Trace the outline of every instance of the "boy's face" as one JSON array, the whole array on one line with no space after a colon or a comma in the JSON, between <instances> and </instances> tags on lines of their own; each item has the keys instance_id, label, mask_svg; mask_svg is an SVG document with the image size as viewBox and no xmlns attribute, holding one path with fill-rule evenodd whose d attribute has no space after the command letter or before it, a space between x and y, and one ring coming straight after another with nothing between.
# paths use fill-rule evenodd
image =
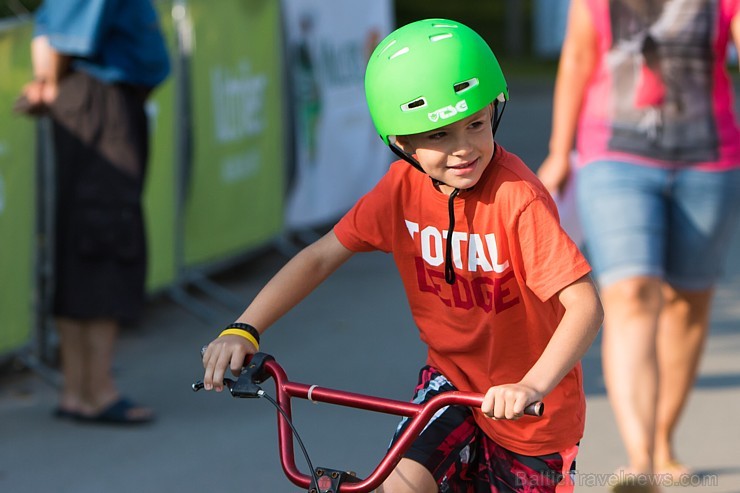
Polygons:
<instances>
[{"instance_id":1,"label":"boy's face","mask_svg":"<svg viewBox=\"0 0 740 493\"><path fill-rule=\"evenodd\" d=\"M494 147L491 122L492 106L488 106L467 118L432 131L416 134L397 137L397 143L405 151L415 155L420 165L430 177L442 183L440 190L449 195L455 188L463 190L473 187L477 182L493 157Z\"/></svg>"}]
</instances>

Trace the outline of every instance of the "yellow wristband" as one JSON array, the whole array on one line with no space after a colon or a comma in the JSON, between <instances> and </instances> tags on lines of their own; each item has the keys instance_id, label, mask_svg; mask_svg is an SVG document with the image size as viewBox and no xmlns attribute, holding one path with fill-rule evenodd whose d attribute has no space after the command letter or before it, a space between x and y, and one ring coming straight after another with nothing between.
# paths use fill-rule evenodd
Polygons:
<instances>
[{"instance_id":1,"label":"yellow wristband","mask_svg":"<svg viewBox=\"0 0 740 493\"><path fill-rule=\"evenodd\" d=\"M246 339L253 344L256 349L259 350L259 344L257 340L253 335L246 331L241 329L232 328L228 328L220 333L219 337L227 335L235 335L240 336Z\"/></svg>"}]
</instances>

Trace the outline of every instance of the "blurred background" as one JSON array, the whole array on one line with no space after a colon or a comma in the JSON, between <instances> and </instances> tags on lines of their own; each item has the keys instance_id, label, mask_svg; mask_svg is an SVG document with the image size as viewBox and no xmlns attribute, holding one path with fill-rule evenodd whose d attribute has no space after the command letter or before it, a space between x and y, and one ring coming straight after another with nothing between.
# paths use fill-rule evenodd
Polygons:
<instances>
[{"instance_id":1,"label":"blurred background","mask_svg":"<svg viewBox=\"0 0 740 493\"><path fill-rule=\"evenodd\" d=\"M393 158L376 135L364 102L363 80L365 63L376 43L398 25L430 16L458 19L480 32L491 44L509 78L528 77L552 80L565 23L566 0L455 1L383 0L364 2L309 0L218 0L157 0L157 4L175 70L148 103L153 146L145 199L150 259L147 285L151 296L166 296L205 321L214 318L211 307L192 295L193 291L239 307L241 302L211 279L216 273L274 248L289 254L330 225L379 179ZM45 119L36 120L12 113L12 103L32 76L29 49L37 0L0 0L0 278L13 285L0 296L0 361L22 359L26 364L41 369L55 364L55 335L49 315L53 267L52 204L54 173Z\"/></svg>"},{"instance_id":2,"label":"blurred background","mask_svg":"<svg viewBox=\"0 0 740 493\"><path fill-rule=\"evenodd\" d=\"M189 384L202 375L197 350L238 314L287 257L324 232L364 193L372 187L394 159L375 133L364 100L363 78L366 60L378 41L398 25L428 17L450 17L472 26L490 42L508 78L512 99L496 139L535 169L546 155L552 104L552 87L567 14L567 0L156 0L175 70L148 102L153 144L145 196L149 249L148 291L151 300L143 321L125 331L116 371L122 385L156 409L160 418L154 427L130 430L61 423L50 416L58 385L56 337L49 310L53 271L51 205L55 172L49 152L47 122L14 114L11 108L23 85L31 79L30 49L36 0L0 0L0 351L0 491L14 493L46 491L78 493L244 491L264 493L294 491L283 477L277 458L274 410L263 402L236 402L225 396L191 394ZM375 253L356 257L269 332L269 347L294 380L406 400L425 355L409 315L400 280L386 255ZM737 389L740 384L740 339L737 332L740 255L735 256L717 296L712 336L697 387L700 398L691 402L679 440L691 444L685 458L715 482L694 491L740 493L740 468L738 464ZM363 476L382 455L397 419L304 404L296 406L296 422L318 464L353 468ZM590 416L578 472L611 474L625 459L604 390L597 343L583 361ZM583 490L605 491L597 481Z\"/></svg>"}]
</instances>

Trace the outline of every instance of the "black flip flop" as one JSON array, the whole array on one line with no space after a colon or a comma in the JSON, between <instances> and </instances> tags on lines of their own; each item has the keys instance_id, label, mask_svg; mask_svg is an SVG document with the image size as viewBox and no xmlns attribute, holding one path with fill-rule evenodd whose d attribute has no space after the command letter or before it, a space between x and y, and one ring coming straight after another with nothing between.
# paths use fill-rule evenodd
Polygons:
<instances>
[{"instance_id":1,"label":"black flip flop","mask_svg":"<svg viewBox=\"0 0 740 493\"><path fill-rule=\"evenodd\" d=\"M58 407L54 409L52 414L55 418L62 419L68 419L75 420L79 418L80 414L75 411L71 411Z\"/></svg>"},{"instance_id":2,"label":"black flip flop","mask_svg":"<svg viewBox=\"0 0 740 493\"><path fill-rule=\"evenodd\" d=\"M117 424L128 425L145 424L153 421L153 416L139 417L132 417L128 415L130 411L139 407L128 399L122 397L100 412L94 415L89 416L85 415L77 415L77 420L88 423Z\"/></svg>"}]
</instances>

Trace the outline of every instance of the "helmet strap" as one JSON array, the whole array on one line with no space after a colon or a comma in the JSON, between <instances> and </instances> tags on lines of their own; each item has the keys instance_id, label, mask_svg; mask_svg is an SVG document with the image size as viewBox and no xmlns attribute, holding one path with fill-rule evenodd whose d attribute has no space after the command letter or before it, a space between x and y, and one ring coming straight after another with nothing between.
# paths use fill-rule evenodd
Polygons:
<instances>
[{"instance_id":1,"label":"helmet strap","mask_svg":"<svg viewBox=\"0 0 740 493\"><path fill-rule=\"evenodd\" d=\"M449 223L448 232L446 240L445 265L445 279L446 283L451 285L455 283L456 277L454 269L452 254L453 246L453 236L455 223L454 202L455 197L459 194L460 190L455 188L448 198L448 207Z\"/></svg>"},{"instance_id":2,"label":"helmet strap","mask_svg":"<svg viewBox=\"0 0 740 493\"><path fill-rule=\"evenodd\" d=\"M418 170L426 174L419 162L409 153L400 148L394 141L389 144L390 149L399 157L409 163Z\"/></svg>"},{"instance_id":3,"label":"helmet strap","mask_svg":"<svg viewBox=\"0 0 740 493\"><path fill-rule=\"evenodd\" d=\"M454 207L454 199L459 194L460 189L455 188L448 198L448 205L449 223L448 234L446 243L445 270L445 281L449 284L454 284L456 279L453 263L452 254L453 235L455 222ZM418 161L409 153L400 148L394 141L389 144L390 149L399 157L406 161L423 173L426 174ZM438 181L432 178L433 183L442 183Z\"/></svg>"},{"instance_id":4,"label":"helmet strap","mask_svg":"<svg viewBox=\"0 0 740 493\"><path fill-rule=\"evenodd\" d=\"M499 101L497 98L494 102L494 109L491 123L492 125L492 137L496 138L495 135L505 110L507 102L505 99L499 113Z\"/></svg>"}]
</instances>

